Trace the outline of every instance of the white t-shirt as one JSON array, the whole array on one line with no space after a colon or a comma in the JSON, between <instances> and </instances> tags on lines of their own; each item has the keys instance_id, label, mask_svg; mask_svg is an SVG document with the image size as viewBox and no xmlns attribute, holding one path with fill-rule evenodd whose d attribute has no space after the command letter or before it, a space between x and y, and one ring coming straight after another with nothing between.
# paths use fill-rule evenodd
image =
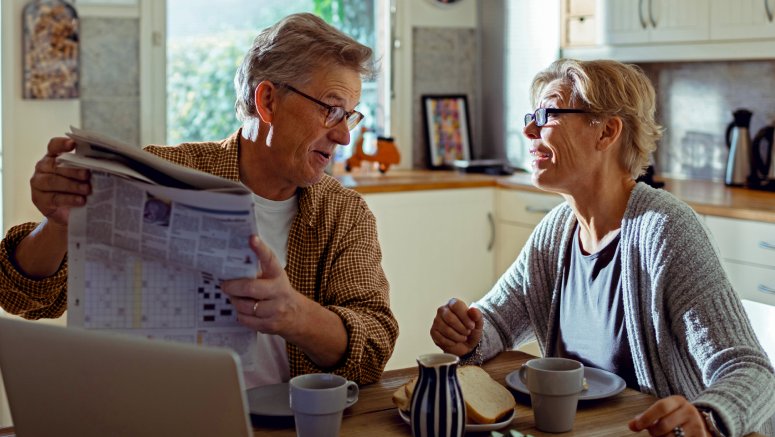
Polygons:
<instances>
[{"instance_id":1,"label":"white t-shirt","mask_svg":"<svg viewBox=\"0 0 775 437\"><path fill-rule=\"evenodd\" d=\"M287 249L291 226L298 210L298 193L290 199L283 201L272 201L253 194L255 209L258 225L258 235L269 247L277 257L284 269L286 265ZM290 369L285 340L281 336L257 333L256 357L254 357L254 370L243 374L247 389L251 388L266 385L288 382L290 378Z\"/></svg>"}]
</instances>

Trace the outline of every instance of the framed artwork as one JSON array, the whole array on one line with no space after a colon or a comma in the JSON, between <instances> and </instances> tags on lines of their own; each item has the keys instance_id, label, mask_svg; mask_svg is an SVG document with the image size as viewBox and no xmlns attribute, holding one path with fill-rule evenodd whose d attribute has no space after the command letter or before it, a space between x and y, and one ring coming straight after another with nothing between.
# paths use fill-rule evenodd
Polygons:
<instances>
[{"instance_id":1,"label":"framed artwork","mask_svg":"<svg viewBox=\"0 0 775 437\"><path fill-rule=\"evenodd\" d=\"M444 96L424 95L422 99L423 118L425 127L427 145L429 149L429 167L435 169L443 168L451 165L456 160L472 160L471 138L467 99L467 95L448 95Z\"/></svg>"},{"instance_id":2,"label":"framed artwork","mask_svg":"<svg viewBox=\"0 0 775 437\"><path fill-rule=\"evenodd\" d=\"M69 3L57 0L49 1L36 0L26 4L23 13L24 40L23 52L24 84L23 95L24 99L70 99L79 97L79 23L76 11Z\"/></svg>"}]
</instances>

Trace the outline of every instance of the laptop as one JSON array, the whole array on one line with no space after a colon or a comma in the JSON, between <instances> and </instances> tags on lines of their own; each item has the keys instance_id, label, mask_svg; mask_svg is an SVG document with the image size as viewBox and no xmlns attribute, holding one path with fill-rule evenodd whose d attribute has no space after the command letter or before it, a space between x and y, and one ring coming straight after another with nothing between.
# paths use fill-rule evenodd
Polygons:
<instances>
[{"instance_id":1,"label":"laptop","mask_svg":"<svg viewBox=\"0 0 775 437\"><path fill-rule=\"evenodd\" d=\"M0 318L0 366L16 434L25 437L75 436L84 437L126 436L205 437L247 437L252 435L243 379L238 357L231 350L203 347L123 335L49 326Z\"/></svg>"}]
</instances>

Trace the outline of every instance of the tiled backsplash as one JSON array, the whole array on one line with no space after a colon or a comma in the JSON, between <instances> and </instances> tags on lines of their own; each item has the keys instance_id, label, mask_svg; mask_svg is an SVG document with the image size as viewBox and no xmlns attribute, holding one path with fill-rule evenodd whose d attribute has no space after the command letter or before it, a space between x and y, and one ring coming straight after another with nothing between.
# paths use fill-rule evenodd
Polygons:
<instances>
[{"instance_id":1,"label":"tiled backsplash","mask_svg":"<svg viewBox=\"0 0 775 437\"><path fill-rule=\"evenodd\" d=\"M666 129L655 158L657 173L667 175L700 179L723 179L726 160L728 152L724 136L727 126L732 119L731 112L739 108L746 108L754 113L751 123L751 137L763 127L775 121L775 61L736 61L732 62L700 62L640 64L655 86L657 93L658 122Z\"/></svg>"},{"instance_id":2,"label":"tiled backsplash","mask_svg":"<svg viewBox=\"0 0 775 437\"><path fill-rule=\"evenodd\" d=\"M81 19L82 64L81 95L81 115L83 128L109 136L131 145L140 146L139 67L139 20L135 18L113 18L87 17Z\"/></svg>"}]
</instances>

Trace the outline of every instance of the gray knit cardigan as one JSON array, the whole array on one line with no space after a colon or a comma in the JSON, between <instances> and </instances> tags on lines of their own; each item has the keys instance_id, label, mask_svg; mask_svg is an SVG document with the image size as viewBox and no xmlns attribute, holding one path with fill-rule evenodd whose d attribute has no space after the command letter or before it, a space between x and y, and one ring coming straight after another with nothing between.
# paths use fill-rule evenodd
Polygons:
<instances>
[{"instance_id":1,"label":"gray knit cardigan","mask_svg":"<svg viewBox=\"0 0 775 437\"><path fill-rule=\"evenodd\" d=\"M725 273L719 250L703 221L690 207L667 192L639 183L632 191L621 227L622 282L626 327L638 382L642 392L663 398L676 394L684 396L696 406L710 408L717 413L731 436L740 436L756 431L774 437L769 419L775 410L775 372L754 333L744 310ZM471 355L480 361L490 359L502 351L536 340L544 356L554 356L559 323L559 294L563 255L571 240L577 220L566 202L550 212L535 229L519 256L490 292L475 304L484 314L483 339Z\"/></svg>"}]
</instances>

